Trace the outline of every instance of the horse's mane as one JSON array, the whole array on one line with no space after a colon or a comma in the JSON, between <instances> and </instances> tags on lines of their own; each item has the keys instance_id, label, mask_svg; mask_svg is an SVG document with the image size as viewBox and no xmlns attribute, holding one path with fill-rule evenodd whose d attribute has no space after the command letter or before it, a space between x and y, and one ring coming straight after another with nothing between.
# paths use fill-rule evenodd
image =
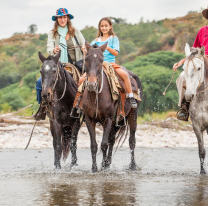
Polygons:
<instances>
[{"instance_id":1,"label":"horse's mane","mask_svg":"<svg viewBox=\"0 0 208 206\"><path fill-rule=\"evenodd\" d=\"M203 57L204 61L204 67L206 79L207 82L208 80L208 58L205 56Z\"/></svg>"},{"instance_id":2,"label":"horse's mane","mask_svg":"<svg viewBox=\"0 0 208 206\"><path fill-rule=\"evenodd\" d=\"M61 68L61 70L65 73L66 79L67 84L71 91L76 93L77 91L77 85L73 78L64 68L60 61L59 62L59 68Z\"/></svg>"}]
</instances>

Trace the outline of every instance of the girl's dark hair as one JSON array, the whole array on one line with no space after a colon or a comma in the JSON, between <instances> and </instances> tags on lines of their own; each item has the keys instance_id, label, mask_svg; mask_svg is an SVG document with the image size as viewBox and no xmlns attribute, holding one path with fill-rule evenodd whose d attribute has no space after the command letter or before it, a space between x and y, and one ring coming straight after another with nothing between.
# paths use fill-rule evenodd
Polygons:
<instances>
[{"instance_id":1,"label":"girl's dark hair","mask_svg":"<svg viewBox=\"0 0 208 206\"><path fill-rule=\"evenodd\" d=\"M75 33L75 28L72 26L71 21L68 15L67 16L67 20L68 34L72 37L74 37ZM58 17L57 17L55 22L54 27L52 31L53 31L53 38L55 38L57 36L58 32L58 25L59 27L58 21Z\"/></svg>"},{"instance_id":2,"label":"girl's dark hair","mask_svg":"<svg viewBox=\"0 0 208 206\"><path fill-rule=\"evenodd\" d=\"M103 36L103 34L100 29L101 22L103 21L107 21L108 22L111 27L112 25L112 27L109 31L108 33L111 37L111 35L116 36L116 35L113 30L113 25L111 19L107 17L102 18L99 22L98 27L98 32L97 37Z\"/></svg>"}]
</instances>

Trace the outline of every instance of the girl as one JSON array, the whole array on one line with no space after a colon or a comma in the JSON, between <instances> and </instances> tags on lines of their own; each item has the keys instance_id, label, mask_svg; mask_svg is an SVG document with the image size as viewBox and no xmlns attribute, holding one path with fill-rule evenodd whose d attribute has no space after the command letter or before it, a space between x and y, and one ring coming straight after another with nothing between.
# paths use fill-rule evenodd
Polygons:
<instances>
[{"instance_id":1,"label":"girl","mask_svg":"<svg viewBox=\"0 0 208 206\"><path fill-rule=\"evenodd\" d=\"M75 64L75 62L80 60L84 58L79 48L77 48L73 50L69 50L69 56L66 49L58 45L66 45L63 47L71 48L69 47L76 46L77 44L77 40L81 46L85 44L85 40L81 32L77 29L72 26L71 21L74 17L70 14L69 14L67 9L65 8L61 8L57 10L56 15L52 16L52 20L55 21L54 28L54 29L49 32L48 35L47 47L47 51L49 55L54 55L59 52L60 48L61 50L61 55L60 59L62 63L70 63ZM39 109L35 115L32 116L37 120L45 119L46 113L45 109L46 108L41 105L41 91L42 93L41 76L36 83L37 99L37 100L40 105Z\"/></svg>"},{"instance_id":2,"label":"girl","mask_svg":"<svg viewBox=\"0 0 208 206\"><path fill-rule=\"evenodd\" d=\"M113 27L111 19L107 17L105 17L100 20L98 27L98 34L97 38L93 41L92 41L91 45L97 44L99 47L107 42L108 43L106 49L103 53L104 57L104 61L108 62L112 65L115 70L123 80L125 84L128 94L131 104L132 109L133 108L137 108L137 104L134 98L133 94L129 77L126 71L122 69L119 65L115 64L115 57L118 55L119 51L119 41L113 30ZM81 100L80 93L77 93L76 98L74 103L74 107L77 108L79 107L79 104ZM85 74L80 78L79 83L80 85L86 78L86 74Z\"/></svg>"}]
</instances>

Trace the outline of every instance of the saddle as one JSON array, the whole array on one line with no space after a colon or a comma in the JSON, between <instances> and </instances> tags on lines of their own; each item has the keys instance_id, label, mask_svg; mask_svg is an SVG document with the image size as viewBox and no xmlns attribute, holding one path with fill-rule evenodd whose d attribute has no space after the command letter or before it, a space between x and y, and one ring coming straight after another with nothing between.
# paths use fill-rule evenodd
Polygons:
<instances>
[{"instance_id":1,"label":"saddle","mask_svg":"<svg viewBox=\"0 0 208 206\"><path fill-rule=\"evenodd\" d=\"M72 75L72 77L75 81L77 85L78 85L80 77L81 77L81 75L79 71L76 67L77 66L72 65L74 64L68 63L63 63L63 65L64 69Z\"/></svg>"},{"instance_id":2,"label":"saddle","mask_svg":"<svg viewBox=\"0 0 208 206\"><path fill-rule=\"evenodd\" d=\"M117 115L116 122L117 126L118 124L118 122L123 119L124 119L124 122L122 126L125 126L126 125L125 118L126 115L125 114L124 105L125 107L125 101L127 97L128 99L128 94L125 84L123 80L115 70L115 72L119 81L119 83L121 87L119 90L120 94L120 97L118 103ZM138 87L135 79L130 76L127 69L126 68L122 66L121 68L126 71L129 77L133 93L134 92L138 92Z\"/></svg>"},{"instance_id":3,"label":"saddle","mask_svg":"<svg viewBox=\"0 0 208 206\"><path fill-rule=\"evenodd\" d=\"M122 69L126 71L129 77L131 84L132 90L133 92L137 92L138 91L138 87L135 79L133 78L131 78L133 77L129 75L128 71L125 67L121 66ZM115 70L115 74L116 73L118 79L121 86L121 90L123 93L127 93L127 90L123 80L116 72Z\"/></svg>"},{"instance_id":4,"label":"saddle","mask_svg":"<svg viewBox=\"0 0 208 206\"><path fill-rule=\"evenodd\" d=\"M116 72L111 64L107 62L103 62L103 70L106 76L107 77L111 92L112 98L113 101L116 102L116 111L115 115L116 121L117 126L122 126L117 123L123 119L124 121L123 127L125 124L125 113L124 109L125 103L126 98L129 98L128 95L126 87L123 80L122 79ZM125 67L121 67L128 73L132 88L132 89L134 96L135 99L141 101L140 96L140 91L138 88L136 80L131 76L129 75L128 71ZM83 93L85 86L85 82L84 82L79 86L78 91L79 93Z\"/></svg>"}]
</instances>

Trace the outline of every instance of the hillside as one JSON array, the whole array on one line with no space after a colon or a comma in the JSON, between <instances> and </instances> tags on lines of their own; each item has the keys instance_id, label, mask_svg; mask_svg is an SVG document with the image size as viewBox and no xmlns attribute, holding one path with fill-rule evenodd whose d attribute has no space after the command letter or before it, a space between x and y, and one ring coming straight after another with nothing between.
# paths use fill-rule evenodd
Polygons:
<instances>
[{"instance_id":1,"label":"hillside","mask_svg":"<svg viewBox=\"0 0 208 206\"><path fill-rule=\"evenodd\" d=\"M201 26L206 25L206 20L202 18L201 14L197 13L192 13L185 16L174 19L166 19L156 22L154 21L145 23L141 21L137 24L129 24L124 21L114 23L114 30L120 41L120 52L117 58L117 63L122 64L140 76L144 90L144 98L140 110L140 114L153 111L160 112L164 110L177 109L177 95L176 86L173 84L165 98L161 95L172 74L171 66L183 57L183 49L186 42L192 45L196 35ZM47 34L19 34L7 39L0 40L0 111L5 112L17 109L31 103L35 103L33 108L27 112L30 116L33 109L37 109L38 105L36 99L35 82L40 75L39 70L41 63L38 58L37 52L40 51L47 56L46 48ZM96 37L97 30L93 27L87 26L82 32L87 41L90 42Z\"/></svg>"}]
</instances>

